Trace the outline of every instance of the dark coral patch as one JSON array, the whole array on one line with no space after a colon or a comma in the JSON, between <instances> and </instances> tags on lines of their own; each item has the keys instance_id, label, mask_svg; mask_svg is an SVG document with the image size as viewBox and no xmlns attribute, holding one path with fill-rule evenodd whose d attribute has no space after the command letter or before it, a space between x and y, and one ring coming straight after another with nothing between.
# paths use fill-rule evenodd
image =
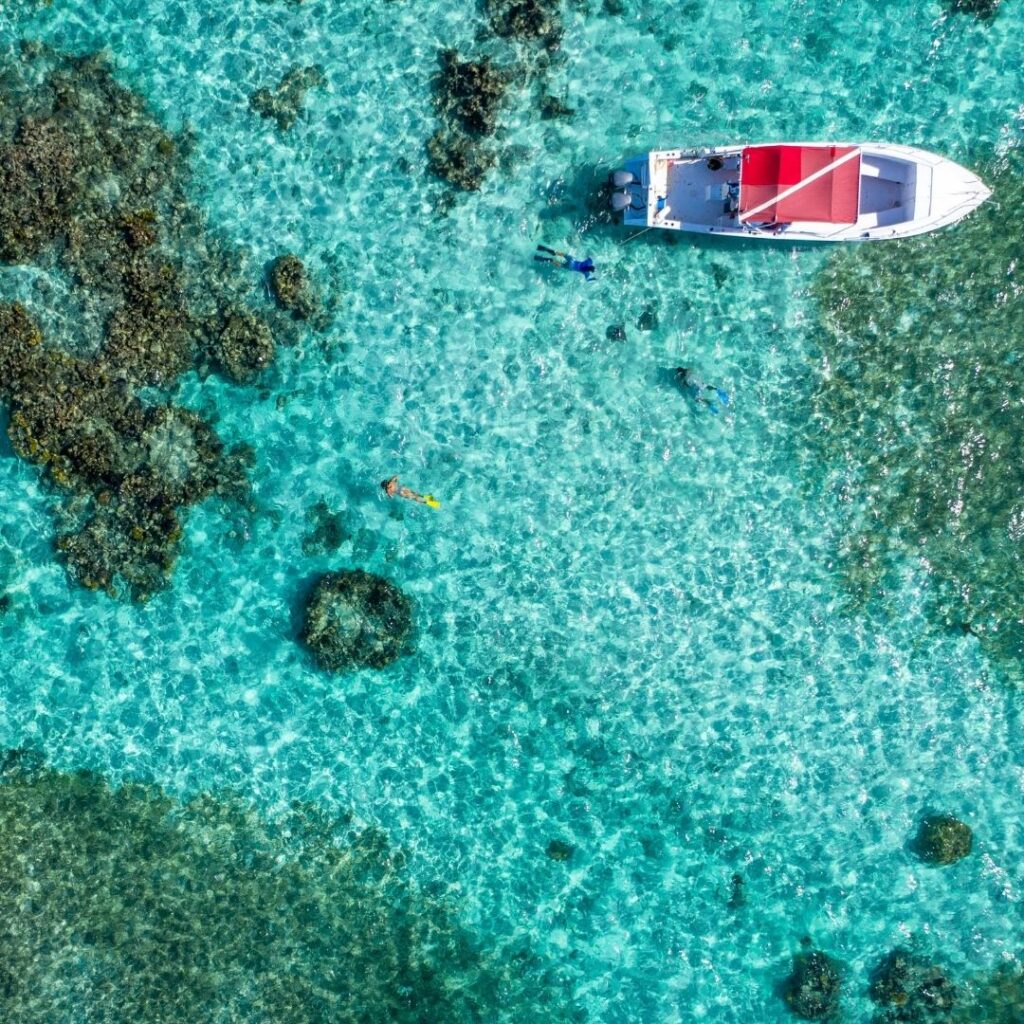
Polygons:
<instances>
[{"instance_id":1,"label":"dark coral patch","mask_svg":"<svg viewBox=\"0 0 1024 1024\"><path fill-rule=\"evenodd\" d=\"M335 672L359 668L383 668L408 651L413 633L413 610L411 601L400 589L387 580L360 570L325 573L316 583L307 600L302 638L321 667Z\"/></svg>"},{"instance_id":2,"label":"dark coral patch","mask_svg":"<svg viewBox=\"0 0 1024 1024\"><path fill-rule=\"evenodd\" d=\"M559 47L563 33L560 5L557 0L486 0L485 7L491 29L496 35L529 43L539 43L551 51Z\"/></svg>"},{"instance_id":3,"label":"dark coral patch","mask_svg":"<svg viewBox=\"0 0 1024 1024\"><path fill-rule=\"evenodd\" d=\"M507 72L485 57L476 61L464 60L453 50L443 50L439 56L441 68L434 81L434 103L443 126L427 142L428 166L432 173L461 190L472 191L479 189L487 173L497 162L497 156L484 140L496 130L499 111L509 82Z\"/></svg>"},{"instance_id":4,"label":"dark coral patch","mask_svg":"<svg viewBox=\"0 0 1024 1024\"><path fill-rule=\"evenodd\" d=\"M296 66L290 68L273 90L266 88L259 89L251 96L250 103L251 108L262 117L274 120L279 131L287 131L293 126L304 106L306 93L311 89L323 86L327 82L322 69L318 66Z\"/></svg>"},{"instance_id":5,"label":"dark coral patch","mask_svg":"<svg viewBox=\"0 0 1024 1024\"><path fill-rule=\"evenodd\" d=\"M284 254L273 260L268 269L268 279L271 291L278 306L292 314L297 320L308 320L315 317L320 308L320 300L309 279L305 266L300 258L293 254Z\"/></svg>"},{"instance_id":6,"label":"dark coral patch","mask_svg":"<svg viewBox=\"0 0 1024 1024\"><path fill-rule=\"evenodd\" d=\"M875 1024L942 1024L950 1020L958 1001L958 993L942 968L917 954L903 948L896 948L886 955L871 974L870 998L884 1008L875 1019Z\"/></svg>"},{"instance_id":7,"label":"dark coral patch","mask_svg":"<svg viewBox=\"0 0 1024 1024\"><path fill-rule=\"evenodd\" d=\"M476 61L462 60L456 51L448 49L440 54L441 70L436 80L434 97L439 116L449 124L456 124L471 134L486 135L494 132L497 122L497 114L508 85L507 74L486 57Z\"/></svg>"},{"instance_id":8,"label":"dark coral patch","mask_svg":"<svg viewBox=\"0 0 1024 1024\"><path fill-rule=\"evenodd\" d=\"M457 188L467 192L479 190L487 174L497 164L497 158L493 151L462 132L441 130L435 133L427 142L428 166L433 174Z\"/></svg>"},{"instance_id":9,"label":"dark coral patch","mask_svg":"<svg viewBox=\"0 0 1024 1024\"><path fill-rule=\"evenodd\" d=\"M311 527L310 531L304 536L302 543L303 553L308 556L335 552L350 536L342 514L331 510L326 501L322 498L307 510L307 519Z\"/></svg>"},{"instance_id":10,"label":"dark coral patch","mask_svg":"<svg viewBox=\"0 0 1024 1024\"><path fill-rule=\"evenodd\" d=\"M937 865L946 865L951 864L967 856L971 851L973 843L972 831L969 826L949 814L927 816L921 821L917 835L913 843L914 850L923 861Z\"/></svg>"},{"instance_id":11,"label":"dark coral patch","mask_svg":"<svg viewBox=\"0 0 1024 1024\"><path fill-rule=\"evenodd\" d=\"M239 798L202 793L183 803L152 784L130 783L114 789L95 772L56 772L28 751L11 751L0 757L0 914L5 926L0 985L4 1021L27 1024L85 1020L147 1024L272 1021L276 1024L442 1024L519 1020L563 1024L580 1020L563 972L516 939L492 939L489 949L460 923L450 899L429 895L411 879L406 855L379 830L299 801L270 821Z\"/></svg>"},{"instance_id":12,"label":"dark coral patch","mask_svg":"<svg viewBox=\"0 0 1024 1024\"><path fill-rule=\"evenodd\" d=\"M784 986L784 997L791 1010L800 1017L810 1020L824 1020L832 1018L838 1011L841 977L838 965L827 955L818 951L813 952L799 954L793 958L793 969Z\"/></svg>"},{"instance_id":13,"label":"dark coral patch","mask_svg":"<svg viewBox=\"0 0 1024 1024\"><path fill-rule=\"evenodd\" d=\"M172 140L135 95L118 85L103 57L64 58L41 46L33 51L31 75L22 81L15 65L4 80L0 120L0 258L35 263L48 275L65 277L77 315L64 318L74 331L45 339L29 311L16 304L0 308L0 397L10 408L9 436L16 454L45 467L57 491L58 543L73 577L84 585L143 599L165 584L179 547L186 508L214 494L237 497L244 491L244 468L201 416L167 402L183 373L210 361L235 381L249 382L274 360L275 343L267 322L246 307L241 297L251 288L236 256L210 236L202 217L186 200L188 139ZM138 397L142 387L158 388L164 398Z\"/></svg>"}]
</instances>

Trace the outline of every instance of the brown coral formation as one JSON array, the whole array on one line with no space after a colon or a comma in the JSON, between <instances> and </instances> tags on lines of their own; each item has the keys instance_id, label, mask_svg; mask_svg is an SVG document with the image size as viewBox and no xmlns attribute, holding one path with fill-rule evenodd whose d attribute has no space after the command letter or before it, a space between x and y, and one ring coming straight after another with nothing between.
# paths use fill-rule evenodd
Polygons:
<instances>
[{"instance_id":1,"label":"brown coral formation","mask_svg":"<svg viewBox=\"0 0 1024 1024\"><path fill-rule=\"evenodd\" d=\"M441 68L434 82L434 101L442 126L427 142L428 166L433 173L457 188L468 192L479 189L487 172L497 163L497 157L485 141L497 128L497 115L509 82L507 73L486 57L479 60L464 60L453 50L444 50L439 55Z\"/></svg>"},{"instance_id":2,"label":"brown coral formation","mask_svg":"<svg viewBox=\"0 0 1024 1024\"><path fill-rule=\"evenodd\" d=\"M188 139L174 140L154 120L139 97L117 84L103 57L65 58L35 46L29 55L30 75L8 74L0 107L0 259L37 265L44 274L70 281L69 293L83 315L66 318L80 334L44 339L35 316L19 304L0 306L0 397L10 408L9 436L17 454L44 467L58 494L58 543L72 576L83 585L144 599L165 584L178 550L186 508L212 495L237 496L244 491L245 456L229 452L201 415L173 405L170 399L181 375L194 367L215 366L236 382L249 383L274 361L274 339L267 321L245 306L243 293L255 283L240 276L235 255L220 247L186 197ZM156 388L157 395L140 395L141 388Z\"/></svg>"},{"instance_id":3,"label":"brown coral formation","mask_svg":"<svg viewBox=\"0 0 1024 1024\"><path fill-rule=\"evenodd\" d=\"M254 93L250 100L251 109L262 117L274 120L279 131L283 132L289 130L294 124L304 105L306 93L313 88L322 87L326 81L322 69L318 66L303 67L296 65L289 70L274 89L263 88Z\"/></svg>"}]
</instances>

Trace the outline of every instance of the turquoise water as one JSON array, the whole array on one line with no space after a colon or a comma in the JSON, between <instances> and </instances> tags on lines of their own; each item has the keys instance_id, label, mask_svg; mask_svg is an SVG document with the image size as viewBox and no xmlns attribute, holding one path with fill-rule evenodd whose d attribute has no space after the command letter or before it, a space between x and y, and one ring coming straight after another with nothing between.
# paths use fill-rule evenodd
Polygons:
<instances>
[{"instance_id":1,"label":"turquoise water","mask_svg":"<svg viewBox=\"0 0 1024 1024\"><path fill-rule=\"evenodd\" d=\"M12 457L1 458L0 569L12 606L0 623L0 743L38 747L53 765L152 780L178 795L230 787L271 814L299 798L379 827L408 853L412 878L446 892L483 944L520 936L566 973L591 1021L784 1021L790 1014L775 992L804 936L847 964L846 1017L868 1021L867 972L888 949L915 936L961 976L1012 960L1021 948L1021 697L972 634L937 629L929 617L929 567L910 559L894 567L882 605L853 608L838 563L847 525L828 463L806 458L814 392L824 372L812 286L828 255L784 246L716 246L628 236L596 222L585 199L601 170L652 146L795 138L884 138L924 146L985 170L1018 145L1024 116L1019 44L1024 7L1009 0L990 22L946 13L936 4L804 3L635 4L615 15L596 4L569 4L561 53L514 84L497 142L502 162L481 191L450 203L425 168L424 142L436 128L430 85L441 47L514 59L510 44L475 41L482 20L472 3L381 3L365 9L332 3L54 2L50 8L23 3L0 12L0 43L31 37L76 53L107 46L120 81L143 94L160 121L195 131L196 202L256 269L283 250L300 253L335 306L334 326L285 350L263 389L186 377L180 400L216 415L219 435L255 445L255 513L225 512L210 502L191 513L173 587L139 608L73 588L52 552L53 525L38 468ZM299 601L313 575L341 564L385 574L418 602L418 652L381 672L326 677L295 641ZM973 825L976 852L954 868L925 870L906 849L921 813L947 809ZM287 134L251 113L248 97L298 64L319 64L328 79ZM693 364L733 396L717 419L688 406L664 371ZM596 285L545 271L529 259L538 241L587 252L601 269ZM317 500L341 511L350 537L334 555L302 554ZM20 269L1 270L0 297L22 296L43 323L61 323L61 282L41 301ZM440 512L382 501L377 482L392 473L443 500ZM563 98L575 117L543 121L536 110L542 89ZM733 873L745 877L745 906L728 908ZM565 863L544 855L552 838L576 847ZM658 314L653 331L636 327L645 310Z\"/></svg>"}]
</instances>

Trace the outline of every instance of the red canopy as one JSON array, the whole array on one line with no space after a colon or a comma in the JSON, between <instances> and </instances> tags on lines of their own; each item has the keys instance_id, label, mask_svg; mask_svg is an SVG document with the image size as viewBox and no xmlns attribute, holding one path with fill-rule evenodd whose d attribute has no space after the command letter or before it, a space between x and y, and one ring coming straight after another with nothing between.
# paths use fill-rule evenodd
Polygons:
<instances>
[{"instance_id":1,"label":"red canopy","mask_svg":"<svg viewBox=\"0 0 1024 1024\"><path fill-rule=\"evenodd\" d=\"M743 148L740 190L740 220L769 223L804 221L850 224L857 220L859 208L860 152L856 147L825 145L816 146L764 145Z\"/></svg>"}]
</instances>

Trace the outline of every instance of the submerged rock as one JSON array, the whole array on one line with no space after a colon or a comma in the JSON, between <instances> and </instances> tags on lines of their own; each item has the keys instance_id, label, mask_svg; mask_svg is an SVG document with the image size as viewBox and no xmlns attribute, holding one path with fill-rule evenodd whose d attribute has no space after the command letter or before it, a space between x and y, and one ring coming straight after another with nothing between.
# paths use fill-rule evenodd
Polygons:
<instances>
[{"instance_id":1,"label":"submerged rock","mask_svg":"<svg viewBox=\"0 0 1024 1024\"><path fill-rule=\"evenodd\" d=\"M824 953L814 951L796 955L793 959L793 969L784 987L784 999L795 1014L809 1020L823 1020L831 1017L838 1011L841 977L838 965Z\"/></svg>"},{"instance_id":2,"label":"submerged rock","mask_svg":"<svg viewBox=\"0 0 1024 1024\"><path fill-rule=\"evenodd\" d=\"M264 321L243 310L228 312L212 348L212 354L228 378L237 383L250 384L275 361L275 346L272 333Z\"/></svg>"},{"instance_id":3,"label":"submerged rock","mask_svg":"<svg viewBox=\"0 0 1024 1024\"><path fill-rule=\"evenodd\" d=\"M102 56L63 57L40 45L28 71L13 63L0 82L0 259L34 263L71 281L69 297L81 314L64 318L65 328L46 339L27 309L18 304L0 306L0 399L10 408L9 439L16 454L43 467L56 492L57 542L73 578L85 586L142 600L166 584L177 554L186 508L213 495L236 498L244 493L244 461L226 447L203 417L170 403L181 374L211 358L234 380L248 381L273 359L274 341L268 326L241 301L253 282L244 278L237 256L211 236L201 215L190 205L187 138L175 143L154 120L139 97L117 84ZM143 386L160 390L140 399Z\"/></svg>"},{"instance_id":4,"label":"submerged rock","mask_svg":"<svg viewBox=\"0 0 1024 1024\"><path fill-rule=\"evenodd\" d=\"M563 32L560 6L557 0L485 0L485 8L491 30L499 36L529 43L536 42L553 51L559 47Z\"/></svg>"},{"instance_id":5,"label":"submerged rock","mask_svg":"<svg viewBox=\"0 0 1024 1024\"><path fill-rule=\"evenodd\" d=\"M335 672L358 668L383 668L408 651L413 631L413 611L411 601L396 586L385 579L359 570L325 573L316 583L307 601L302 638L321 667Z\"/></svg>"},{"instance_id":6,"label":"submerged rock","mask_svg":"<svg viewBox=\"0 0 1024 1024\"><path fill-rule=\"evenodd\" d=\"M293 254L285 254L276 258L270 265L268 274L271 291L279 307L290 312L296 319L307 320L315 317L320 307L320 301L309 280L305 266L299 257Z\"/></svg>"},{"instance_id":7,"label":"submerged rock","mask_svg":"<svg viewBox=\"0 0 1024 1024\"><path fill-rule=\"evenodd\" d=\"M4 922L4 954L0 982L4 1021L15 1024L87 1021L127 1024L262 1022L277 1024L470 1024L511 1020L566 1024L580 1019L563 972L517 940L490 937L486 945L462 925L449 897L433 897L410 877L407 856L379 829L359 825L352 815L297 800L271 820L239 798L200 792L185 803L152 784L129 782L114 787L96 772L57 772L28 750L0 754L0 917Z\"/></svg>"},{"instance_id":8,"label":"submerged rock","mask_svg":"<svg viewBox=\"0 0 1024 1024\"><path fill-rule=\"evenodd\" d=\"M940 865L951 864L965 857L971 852L973 839L972 831L969 826L950 815L935 815L924 818L921 822L914 844L915 853L925 862Z\"/></svg>"},{"instance_id":9,"label":"submerged rock","mask_svg":"<svg viewBox=\"0 0 1024 1024\"><path fill-rule=\"evenodd\" d=\"M450 126L456 126L473 135L488 135L494 132L497 122L497 114L508 85L508 76L487 57L474 61L460 59L456 50L448 49L440 53L441 69L434 83L434 100L439 116Z\"/></svg>"},{"instance_id":10,"label":"submerged rock","mask_svg":"<svg viewBox=\"0 0 1024 1024\"><path fill-rule=\"evenodd\" d=\"M303 67L297 65L290 68L283 78L273 90L266 88L259 89L250 98L250 107L262 117L273 119L279 131L287 131L292 127L304 105L306 93L311 89L323 86L327 82L322 69L316 65Z\"/></svg>"},{"instance_id":11,"label":"submerged rock","mask_svg":"<svg viewBox=\"0 0 1024 1024\"><path fill-rule=\"evenodd\" d=\"M946 0L946 6L951 12L971 15L981 20L987 20L993 17L997 12L1002 0Z\"/></svg>"},{"instance_id":12,"label":"submerged rock","mask_svg":"<svg viewBox=\"0 0 1024 1024\"><path fill-rule=\"evenodd\" d=\"M924 958L902 948L896 948L889 953L872 972L871 985L869 993L872 1000L884 1006L885 1010L876 1019L876 1024L940 1024L950 1019L957 1002L957 992L942 969Z\"/></svg>"},{"instance_id":13,"label":"submerged rock","mask_svg":"<svg viewBox=\"0 0 1024 1024\"><path fill-rule=\"evenodd\" d=\"M574 845L559 839L552 839L549 843L546 849L546 854L550 859L561 862L568 861L576 851Z\"/></svg>"},{"instance_id":14,"label":"submerged rock","mask_svg":"<svg viewBox=\"0 0 1024 1024\"><path fill-rule=\"evenodd\" d=\"M489 148L462 132L441 130L434 134L427 142L428 166L433 174L455 187L464 191L478 191L487 174L497 164L497 157Z\"/></svg>"}]
</instances>

